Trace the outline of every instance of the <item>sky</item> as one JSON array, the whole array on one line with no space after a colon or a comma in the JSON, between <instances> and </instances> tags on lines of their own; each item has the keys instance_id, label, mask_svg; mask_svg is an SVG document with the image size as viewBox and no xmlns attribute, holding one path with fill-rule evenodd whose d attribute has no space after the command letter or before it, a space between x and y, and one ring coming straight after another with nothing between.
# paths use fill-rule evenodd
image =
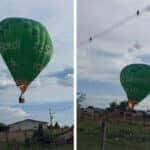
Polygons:
<instances>
[{"instance_id":1,"label":"sky","mask_svg":"<svg viewBox=\"0 0 150 150\"><path fill-rule=\"evenodd\" d=\"M60 122L61 125L69 125L73 123L73 1L67 0L37 0L28 0L24 1L16 0L1 0L0 11L0 16L1 20L8 17L22 17L34 19L39 21L46 26L50 35L52 39L54 50L52 58L48 65L45 68L39 75L32 83L25 94L25 98L26 100L25 104L21 105L18 104L18 99L20 92L18 88L16 87L12 77L2 58L0 57L0 114L0 121L9 124L21 120L29 118L45 121L49 121L48 109L51 108L55 112L55 116L54 120Z\"/></svg>"},{"instance_id":2,"label":"sky","mask_svg":"<svg viewBox=\"0 0 150 150\"><path fill-rule=\"evenodd\" d=\"M114 101L118 103L127 99L126 95L120 83L120 70L127 65L134 63L139 63L150 64L150 36L149 32L150 20L150 2L147 0L128 0L124 1L116 0L83 0L78 2L78 10L77 8L78 15L77 30L78 54L77 58L78 62L77 66L78 74L78 92L82 92L86 94L87 98L83 105L87 106L91 105L103 108L109 106L110 103ZM143 101L136 106L136 109L140 109L145 110L150 109L150 96L147 96ZM140 10L140 14L138 17L136 14L137 10ZM90 37L94 37L91 43L89 40Z\"/></svg>"}]
</instances>

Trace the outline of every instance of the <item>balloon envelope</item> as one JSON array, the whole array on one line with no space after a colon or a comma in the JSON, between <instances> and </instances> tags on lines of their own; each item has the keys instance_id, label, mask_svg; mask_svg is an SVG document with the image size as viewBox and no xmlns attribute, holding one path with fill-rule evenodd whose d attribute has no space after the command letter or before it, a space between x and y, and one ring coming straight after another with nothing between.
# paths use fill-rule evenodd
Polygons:
<instances>
[{"instance_id":1,"label":"balloon envelope","mask_svg":"<svg viewBox=\"0 0 150 150\"><path fill-rule=\"evenodd\" d=\"M120 76L120 81L127 95L129 101L133 101L137 103L138 103L146 97L150 92L150 66L145 64L131 64L122 69Z\"/></svg>"},{"instance_id":2,"label":"balloon envelope","mask_svg":"<svg viewBox=\"0 0 150 150\"><path fill-rule=\"evenodd\" d=\"M22 18L9 18L2 20L0 23L0 51L3 58L9 69L16 83L24 94L28 86L37 76L48 63L51 57L53 49L52 44L52 42L48 33L45 27L40 23L36 21L30 19Z\"/></svg>"}]
</instances>

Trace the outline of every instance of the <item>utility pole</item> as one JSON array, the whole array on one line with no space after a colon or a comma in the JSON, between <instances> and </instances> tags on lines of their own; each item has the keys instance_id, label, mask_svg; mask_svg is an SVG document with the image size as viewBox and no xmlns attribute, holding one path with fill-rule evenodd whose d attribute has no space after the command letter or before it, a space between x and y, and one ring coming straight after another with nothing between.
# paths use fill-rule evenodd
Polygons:
<instances>
[{"instance_id":1,"label":"utility pole","mask_svg":"<svg viewBox=\"0 0 150 150\"><path fill-rule=\"evenodd\" d=\"M49 117L50 121L50 126L53 126L54 115L55 113L51 111L50 107L49 110L49 115L50 119Z\"/></svg>"}]
</instances>

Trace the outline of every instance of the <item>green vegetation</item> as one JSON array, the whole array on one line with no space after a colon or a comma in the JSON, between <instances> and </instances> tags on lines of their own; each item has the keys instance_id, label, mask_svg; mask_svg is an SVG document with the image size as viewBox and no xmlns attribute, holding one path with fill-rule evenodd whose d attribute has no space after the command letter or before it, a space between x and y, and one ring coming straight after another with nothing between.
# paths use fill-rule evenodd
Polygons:
<instances>
[{"instance_id":1,"label":"green vegetation","mask_svg":"<svg viewBox=\"0 0 150 150\"><path fill-rule=\"evenodd\" d=\"M55 146L41 145L35 144L37 145L33 144L32 146L28 146L23 144L18 144L16 145L12 144L14 145L10 144L11 145L4 144L0 144L0 149L5 150L12 150L16 149L17 150L17 149L22 150L73 150L73 145L67 145Z\"/></svg>"},{"instance_id":2,"label":"green vegetation","mask_svg":"<svg viewBox=\"0 0 150 150\"><path fill-rule=\"evenodd\" d=\"M82 103L86 100L86 94L82 93L83 92L78 92L77 95L77 101L78 107L80 107Z\"/></svg>"},{"instance_id":3,"label":"green vegetation","mask_svg":"<svg viewBox=\"0 0 150 150\"><path fill-rule=\"evenodd\" d=\"M33 136L29 138L30 137L26 137L24 142L18 142L14 139L13 141L9 141L8 143L0 143L0 150L73 150L73 144L67 144L65 143L64 138L59 138L61 137L57 136L57 132L52 128L48 129L43 129L42 125L40 123L38 130L35 130ZM59 126L57 122L56 127L58 127Z\"/></svg>"},{"instance_id":4,"label":"green vegetation","mask_svg":"<svg viewBox=\"0 0 150 150\"><path fill-rule=\"evenodd\" d=\"M78 131L77 136L78 136L77 140L77 144L78 150L99 150L100 148L99 149L100 145L100 128L98 124L99 123L94 123L86 121L79 121L78 124Z\"/></svg>"},{"instance_id":5,"label":"green vegetation","mask_svg":"<svg viewBox=\"0 0 150 150\"><path fill-rule=\"evenodd\" d=\"M146 128L141 125L134 124L125 122L113 122L109 120L107 123L107 132L105 150L141 150L141 149L145 150L149 150L150 146L150 128ZM79 121L78 124L78 150L100 150L101 142L101 137L102 133L100 123L96 122L88 121Z\"/></svg>"},{"instance_id":6,"label":"green vegetation","mask_svg":"<svg viewBox=\"0 0 150 150\"><path fill-rule=\"evenodd\" d=\"M0 131L4 131L8 129L8 126L6 124L2 123L0 123Z\"/></svg>"}]
</instances>

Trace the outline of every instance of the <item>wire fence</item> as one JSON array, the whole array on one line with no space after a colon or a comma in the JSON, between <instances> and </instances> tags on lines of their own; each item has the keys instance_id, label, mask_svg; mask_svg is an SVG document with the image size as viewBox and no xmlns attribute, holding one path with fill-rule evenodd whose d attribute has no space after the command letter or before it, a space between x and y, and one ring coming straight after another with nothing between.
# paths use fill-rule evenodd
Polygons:
<instances>
[{"instance_id":1,"label":"wire fence","mask_svg":"<svg viewBox=\"0 0 150 150\"><path fill-rule=\"evenodd\" d=\"M145 150L149 150L150 146L150 128L143 125L135 122L125 121L120 121L114 120L116 121L108 120L105 123L105 127L101 128L101 134L103 135L101 139L102 144L101 149L104 150L113 150L113 149L117 150L121 149L122 150L141 150L141 149Z\"/></svg>"},{"instance_id":2,"label":"wire fence","mask_svg":"<svg viewBox=\"0 0 150 150\"><path fill-rule=\"evenodd\" d=\"M80 150L84 149L89 150L91 149L96 150L143 150L149 150L150 148L150 116L145 114L144 112L116 112L118 113L114 113L104 114L96 118L96 119L92 116L90 120L90 114L88 118L82 116L79 120L78 118L78 149Z\"/></svg>"}]
</instances>

